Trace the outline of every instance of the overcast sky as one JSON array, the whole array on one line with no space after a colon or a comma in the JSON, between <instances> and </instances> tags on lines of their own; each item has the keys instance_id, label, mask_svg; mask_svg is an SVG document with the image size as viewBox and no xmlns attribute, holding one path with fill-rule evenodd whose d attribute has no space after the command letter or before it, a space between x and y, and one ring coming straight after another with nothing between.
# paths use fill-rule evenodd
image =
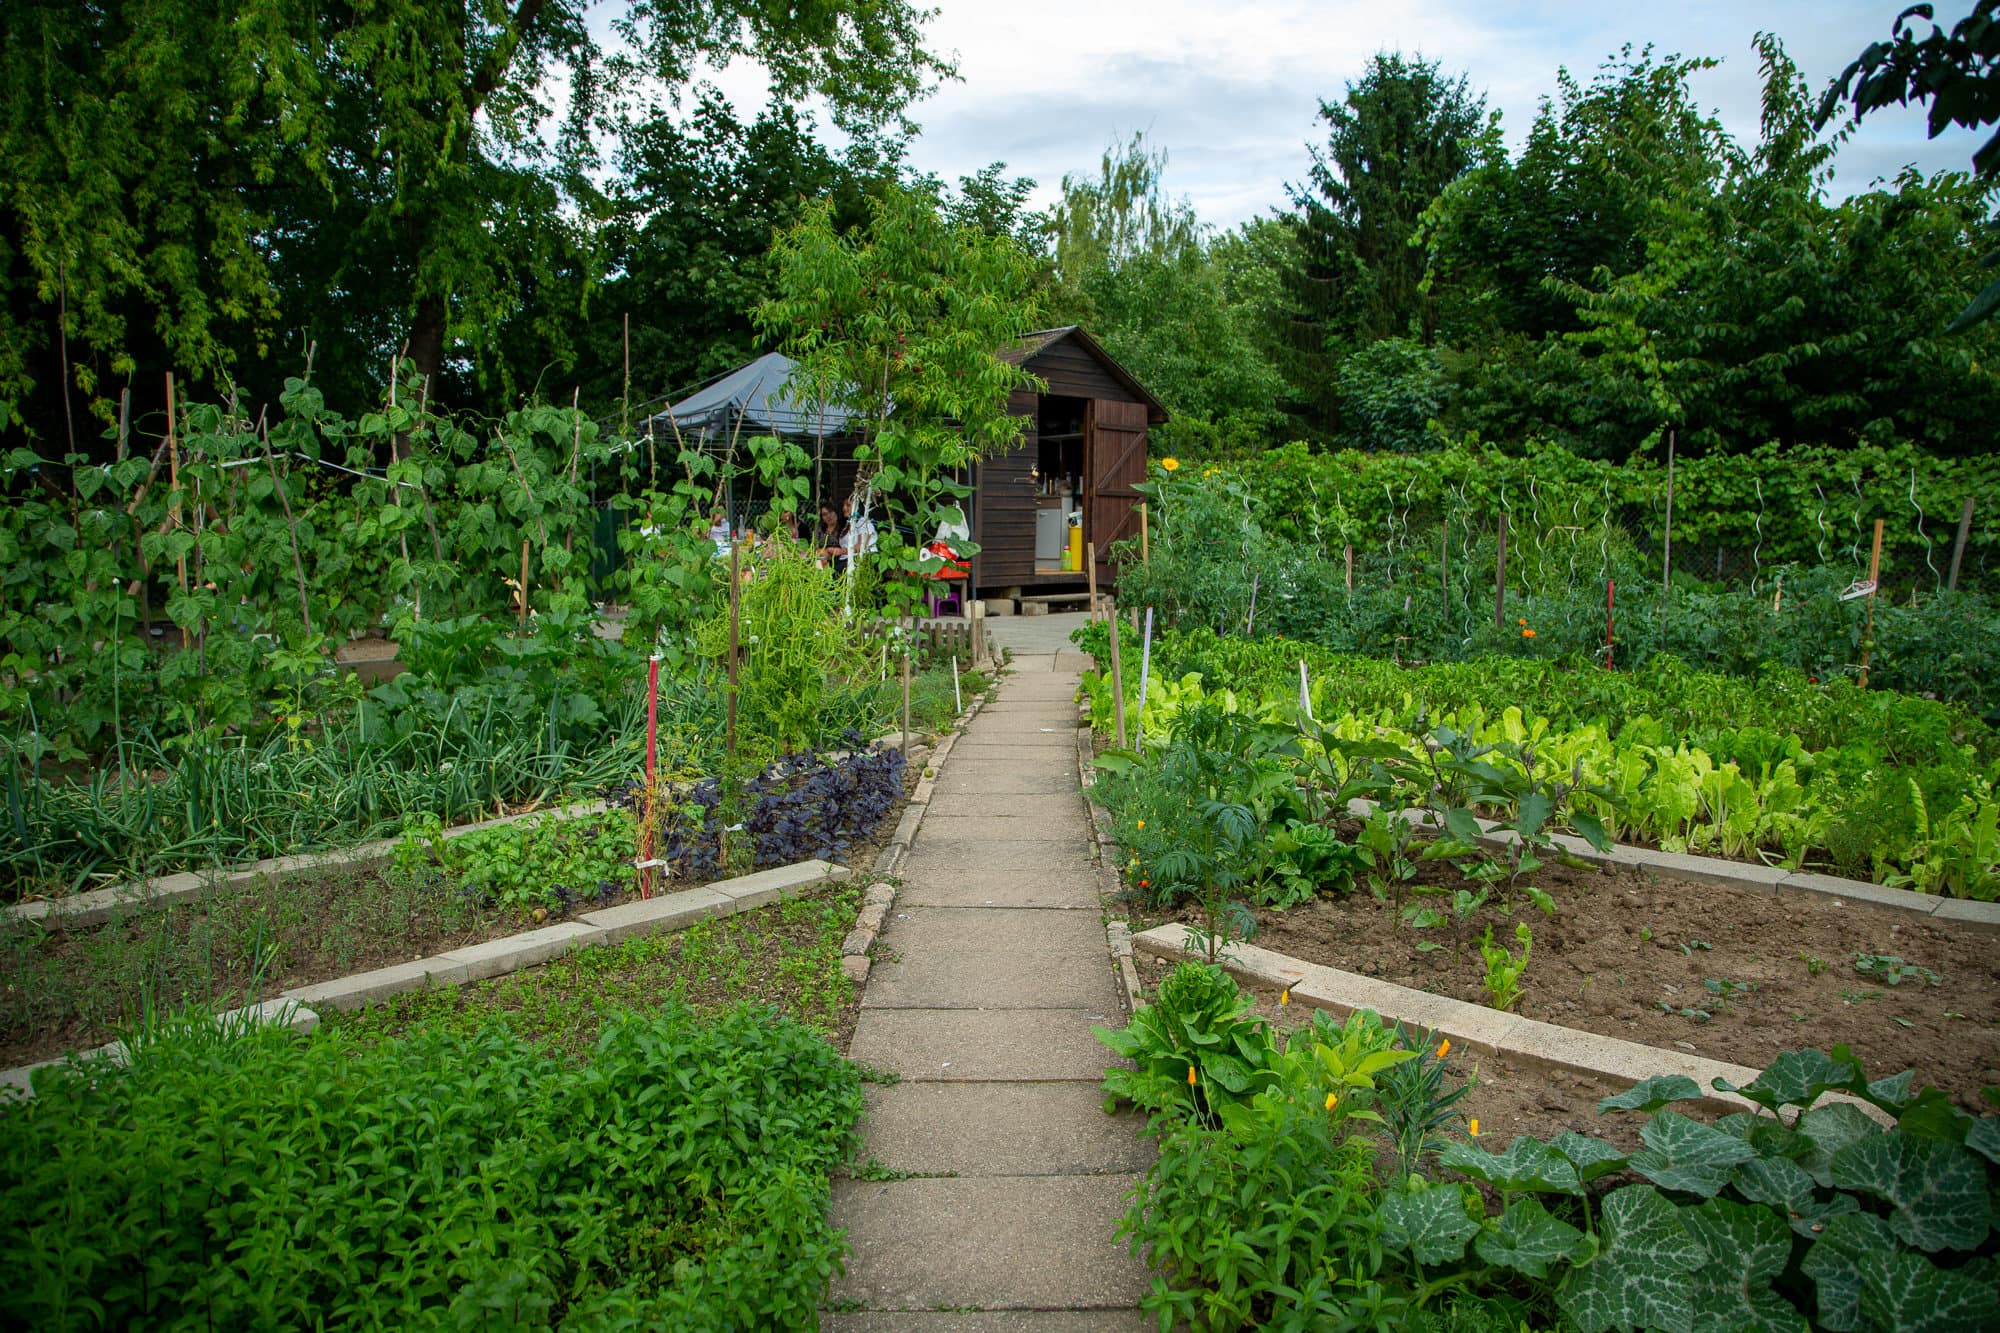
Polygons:
<instances>
[{"instance_id":1,"label":"overcast sky","mask_svg":"<svg viewBox=\"0 0 2000 1333\"><path fill-rule=\"evenodd\" d=\"M1510 143L1517 147L1561 66L1585 80L1623 44L1722 59L1722 67L1699 76L1694 87L1740 141L1755 141L1761 83L1751 39L1760 28L1776 31L1816 91L1888 27L1905 0L1853 3L1848 0L1666 0L1644 5L1568 0L1162 0L939 0L930 31L934 49L956 55L961 77L913 109L924 131L911 152L914 165L953 180L998 159L1038 182L1037 205L1053 200L1064 174L1093 172L1108 144L1138 131L1170 153L1167 188L1192 199L1204 220L1226 228L1286 202L1285 184L1304 179L1319 100L1338 100L1377 51L1417 52L1468 79L1502 115ZM1921 112L1899 109L1872 116L1840 153L1836 190L1848 194L1913 163L1925 171L1968 168L1976 137L1964 131L1926 140ZM732 69L720 82L749 112L759 101L757 82ZM1947 28L1970 9L1970 0L1942 0Z\"/></svg>"}]
</instances>

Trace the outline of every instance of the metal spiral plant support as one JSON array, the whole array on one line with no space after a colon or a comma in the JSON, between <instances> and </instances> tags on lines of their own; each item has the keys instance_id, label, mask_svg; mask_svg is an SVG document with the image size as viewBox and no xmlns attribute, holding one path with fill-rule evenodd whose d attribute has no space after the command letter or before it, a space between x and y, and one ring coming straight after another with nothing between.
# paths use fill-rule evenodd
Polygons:
<instances>
[{"instance_id":1,"label":"metal spiral plant support","mask_svg":"<svg viewBox=\"0 0 2000 1333\"><path fill-rule=\"evenodd\" d=\"M1395 581L1395 499L1391 486L1385 481L1383 487L1387 504L1385 511L1385 551L1388 559L1387 582L1393 588Z\"/></svg>"},{"instance_id":2,"label":"metal spiral plant support","mask_svg":"<svg viewBox=\"0 0 2000 1333\"><path fill-rule=\"evenodd\" d=\"M1824 567L1827 562L1825 543L1828 532L1824 519L1826 499L1823 488L1815 482L1815 489L1818 495L1819 507L1814 516L1819 535L1816 541L1816 551L1820 566Z\"/></svg>"},{"instance_id":3,"label":"metal spiral plant support","mask_svg":"<svg viewBox=\"0 0 2000 1333\"><path fill-rule=\"evenodd\" d=\"M1909 495L1910 501L1917 514L1917 534L1924 544L1925 552L1925 563L1933 575L1934 583L1934 595L1942 590L1942 578L1932 558L1933 544L1925 530L1925 513L1917 498L1916 489L1916 471L1913 466L1910 474Z\"/></svg>"},{"instance_id":4,"label":"metal spiral plant support","mask_svg":"<svg viewBox=\"0 0 2000 1333\"><path fill-rule=\"evenodd\" d=\"M1850 547L1850 554L1857 571L1865 569L1860 550L1862 524L1861 515L1865 502L1858 475L1853 482L1856 498L1852 519L1854 530L1854 540Z\"/></svg>"},{"instance_id":5,"label":"metal spiral plant support","mask_svg":"<svg viewBox=\"0 0 2000 1333\"><path fill-rule=\"evenodd\" d=\"M1609 555L1609 534L1611 526L1611 490L1608 474L1603 482L1603 504L1600 543L1600 578L1608 580L1610 576Z\"/></svg>"},{"instance_id":6,"label":"metal spiral plant support","mask_svg":"<svg viewBox=\"0 0 2000 1333\"><path fill-rule=\"evenodd\" d=\"M1753 551L1753 577L1751 591L1753 596L1758 593L1761 581L1761 548L1763 535L1762 528L1765 504L1761 486L1761 478L1753 478L1759 506L1755 521L1756 541Z\"/></svg>"}]
</instances>

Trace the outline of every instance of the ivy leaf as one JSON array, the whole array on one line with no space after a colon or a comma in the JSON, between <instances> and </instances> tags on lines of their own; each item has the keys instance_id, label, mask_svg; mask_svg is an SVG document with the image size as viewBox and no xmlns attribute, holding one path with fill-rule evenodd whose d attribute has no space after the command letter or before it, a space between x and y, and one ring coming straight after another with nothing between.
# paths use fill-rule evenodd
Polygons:
<instances>
[{"instance_id":1,"label":"ivy leaf","mask_svg":"<svg viewBox=\"0 0 2000 1333\"><path fill-rule=\"evenodd\" d=\"M1754 1148L1739 1138L1694 1121L1668 1109L1657 1114L1639 1133L1647 1148L1630 1159L1631 1168L1665 1188L1712 1197L1728 1182L1732 1168L1757 1157Z\"/></svg>"},{"instance_id":2,"label":"ivy leaf","mask_svg":"<svg viewBox=\"0 0 2000 1333\"><path fill-rule=\"evenodd\" d=\"M2000 1118L1982 1117L1974 1122L1965 1139L1965 1146L1979 1153L1991 1162L2000 1163Z\"/></svg>"},{"instance_id":3,"label":"ivy leaf","mask_svg":"<svg viewBox=\"0 0 2000 1333\"><path fill-rule=\"evenodd\" d=\"M1694 1080L1684 1075L1675 1074L1650 1077L1638 1083L1624 1093L1602 1099L1597 1106L1600 1114L1615 1110L1629 1110L1651 1113L1678 1101L1699 1100L1703 1094Z\"/></svg>"},{"instance_id":4,"label":"ivy leaf","mask_svg":"<svg viewBox=\"0 0 2000 1333\"><path fill-rule=\"evenodd\" d=\"M1550 1141L1550 1147L1561 1154L1575 1166L1580 1182L1585 1185L1626 1167L1629 1156L1604 1140L1570 1130Z\"/></svg>"},{"instance_id":5,"label":"ivy leaf","mask_svg":"<svg viewBox=\"0 0 2000 1333\"><path fill-rule=\"evenodd\" d=\"M1503 1153L1490 1153L1467 1143L1451 1142L1439 1155L1440 1164L1487 1183L1504 1193L1517 1191L1575 1193L1581 1185L1576 1169L1565 1156L1531 1137L1522 1136L1514 1139Z\"/></svg>"},{"instance_id":6,"label":"ivy leaf","mask_svg":"<svg viewBox=\"0 0 2000 1333\"><path fill-rule=\"evenodd\" d=\"M1977 1329L1986 1326L1996 1296L1991 1287L1965 1272L1941 1270L1928 1259L1896 1245L1885 1222L1869 1214L1855 1213L1836 1218L1802 1261L1802 1271L1814 1281L1818 1304L1817 1323L1835 1333L1868 1328L1897 1333L1929 1333L1933 1330Z\"/></svg>"},{"instance_id":7,"label":"ivy leaf","mask_svg":"<svg viewBox=\"0 0 2000 1333\"><path fill-rule=\"evenodd\" d=\"M1784 1296L1772 1289L1772 1282L1782 1274L1791 1256L1792 1236L1779 1216L1769 1210L1713 1198L1698 1207L1682 1210L1681 1219L1688 1232L1708 1251L1709 1260L1695 1276L1691 1288L1695 1330L1706 1333L1807 1333L1808 1323Z\"/></svg>"},{"instance_id":8,"label":"ivy leaf","mask_svg":"<svg viewBox=\"0 0 2000 1333\"><path fill-rule=\"evenodd\" d=\"M1651 1185L1630 1185L1608 1194L1602 1204L1601 1249L1588 1262L1573 1269L1557 1292L1558 1305L1582 1333L1638 1327L1670 1333L1692 1333L1693 1319L1687 1296L1689 1277L1708 1261L1707 1250L1687 1232L1677 1208Z\"/></svg>"},{"instance_id":9,"label":"ivy leaf","mask_svg":"<svg viewBox=\"0 0 2000 1333\"><path fill-rule=\"evenodd\" d=\"M1490 1264L1515 1270L1533 1278L1544 1278L1551 1263L1579 1258L1588 1248L1582 1232L1570 1224L1550 1215L1540 1201L1531 1197L1516 1202L1501 1215L1492 1229L1482 1231L1472 1245L1478 1257Z\"/></svg>"},{"instance_id":10,"label":"ivy leaf","mask_svg":"<svg viewBox=\"0 0 2000 1333\"><path fill-rule=\"evenodd\" d=\"M1384 1202L1379 1213L1390 1244L1408 1248L1419 1263L1433 1265L1457 1261L1463 1257L1468 1239L1482 1228L1467 1215L1463 1196L1457 1186L1439 1185L1416 1192L1394 1195Z\"/></svg>"},{"instance_id":11,"label":"ivy leaf","mask_svg":"<svg viewBox=\"0 0 2000 1333\"><path fill-rule=\"evenodd\" d=\"M1714 1079L1713 1086L1718 1090L1734 1092L1774 1113L1781 1106L1794 1105L1809 1108L1825 1091L1865 1086L1859 1066L1851 1060L1838 1060L1816 1049L1783 1052L1750 1084L1738 1087L1721 1078Z\"/></svg>"},{"instance_id":12,"label":"ivy leaf","mask_svg":"<svg viewBox=\"0 0 2000 1333\"><path fill-rule=\"evenodd\" d=\"M1833 1157L1831 1173L1835 1187L1869 1193L1888 1200L1893 1206L1888 1222L1897 1238L1918 1249L1931 1252L1948 1249L1973 1250L1985 1240L1992 1225L1984 1169L1976 1157L1953 1144L1898 1133L1869 1136L1847 1146Z\"/></svg>"},{"instance_id":13,"label":"ivy leaf","mask_svg":"<svg viewBox=\"0 0 2000 1333\"><path fill-rule=\"evenodd\" d=\"M1788 1215L1799 1213L1813 1202L1815 1183L1811 1175L1795 1162L1784 1158L1760 1158L1745 1163L1736 1168L1731 1181L1738 1192L1751 1201L1781 1210Z\"/></svg>"},{"instance_id":14,"label":"ivy leaf","mask_svg":"<svg viewBox=\"0 0 2000 1333\"><path fill-rule=\"evenodd\" d=\"M1835 1156L1850 1144L1884 1131L1859 1107L1849 1103L1833 1103L1808 1110L1800 1116L1794 1128L1809 1144L1808 1151L1798 1160L1820 1187L1832 1187L1831 1165Z\"/></svg>"}]
</instances>

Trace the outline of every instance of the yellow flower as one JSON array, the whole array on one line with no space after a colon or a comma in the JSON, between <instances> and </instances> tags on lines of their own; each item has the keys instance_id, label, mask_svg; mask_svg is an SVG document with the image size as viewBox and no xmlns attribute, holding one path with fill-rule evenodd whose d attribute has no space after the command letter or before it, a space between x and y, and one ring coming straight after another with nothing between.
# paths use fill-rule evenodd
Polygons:
<instances>
[{"instance_id":1,"label":"yellow flower","mask_svg":"<svg viewBox=\"0 0 2000 1333\"><path fill-rule=\"evenodd\" d=\"M1285 988L1281 993L1279 1002L1281 1007L1288 1005L1289 1001L1289 988Z\"/></svg>"},{"instance_id":2,"label":"yellow flower","mask_svg":"<svg viewBox=\"0 0 2000 1333\"><path fill-rule=\"evenodd\" d=\"M1145 826L1145 821L1142 819L1137 821L1136 828L1142 830Z\"/></svg>"},{"instance_id":3,"label":"yellow flower","mask_svg":"<svg viewBox=\"0 0 2000 1333\"><path fill-rule=\"evenodd\" d=\"M1330 1112L1335 1109L1338 1099L1336 1094L1329 1092L1326 1097L1324 1105L1326 1110Z\"/></svg>"},{"instance_id":4,"label":"yellow flower","mask_svg":"<svg viewBox=\"0 0 2000 1333\"><path fill-rule=\"evenodd\" d=\"M1479 1136L1480 1132L1479 1120L1475 1117L1470 1120L1469 1129L1470 1136L1475 1138Z\"/></svg>"},{"instance_id":5,"label":"yellow flower","mask_svg":"<svg viewBox=\"0 0 2000 1333\"><path fill-rule=\"evenodd\" d=\"M1451 1044L1447 1037L1441 1044L1436 1054L1438 1058L1443 1058L1448 1055Z\"/></svg>"},{"instance_id":6,"label":"yellow flower","mask_svg":"<svg viewBox=\"0 0 2000 1333\"><path fill-rule=\"evenodd\" d=\"M1178 460L1173 457L1166 457L1161 460L1160 465L1163 470L1170 473L1178 470L1180 465Z\"/></svg>"},{"instance_id":7,"label":"yellow flower","mask_svg":"<svg viewBox=\"0 0 2000 1333\"><path fill-rule=\"evenodd\" d=\"M1196 1086L1197 1082L1197 1075L1195 1067L1191 1064L1188 1071L1188 1082L1190 1086Z\"/></svg>"}]
</instances>

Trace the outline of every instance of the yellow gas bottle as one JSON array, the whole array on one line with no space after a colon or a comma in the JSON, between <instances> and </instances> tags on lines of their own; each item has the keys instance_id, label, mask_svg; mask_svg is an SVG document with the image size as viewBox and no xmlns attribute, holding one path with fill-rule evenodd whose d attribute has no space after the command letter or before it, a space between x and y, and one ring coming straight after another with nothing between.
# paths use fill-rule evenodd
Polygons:
<instances>
[{"instance_id":1,"label":"yellow gas bottle","mask_svg":"<svg viewBox=\"0 0 2000 1333\"><path fill-rule=\"evenodd\" d=\"M1084 540L1080 512L1071 512L1068 533L1068 543L1064 569L1071 571L1081 571L1083 567L1083 546Z\"/></svg>"}]
</instances>

